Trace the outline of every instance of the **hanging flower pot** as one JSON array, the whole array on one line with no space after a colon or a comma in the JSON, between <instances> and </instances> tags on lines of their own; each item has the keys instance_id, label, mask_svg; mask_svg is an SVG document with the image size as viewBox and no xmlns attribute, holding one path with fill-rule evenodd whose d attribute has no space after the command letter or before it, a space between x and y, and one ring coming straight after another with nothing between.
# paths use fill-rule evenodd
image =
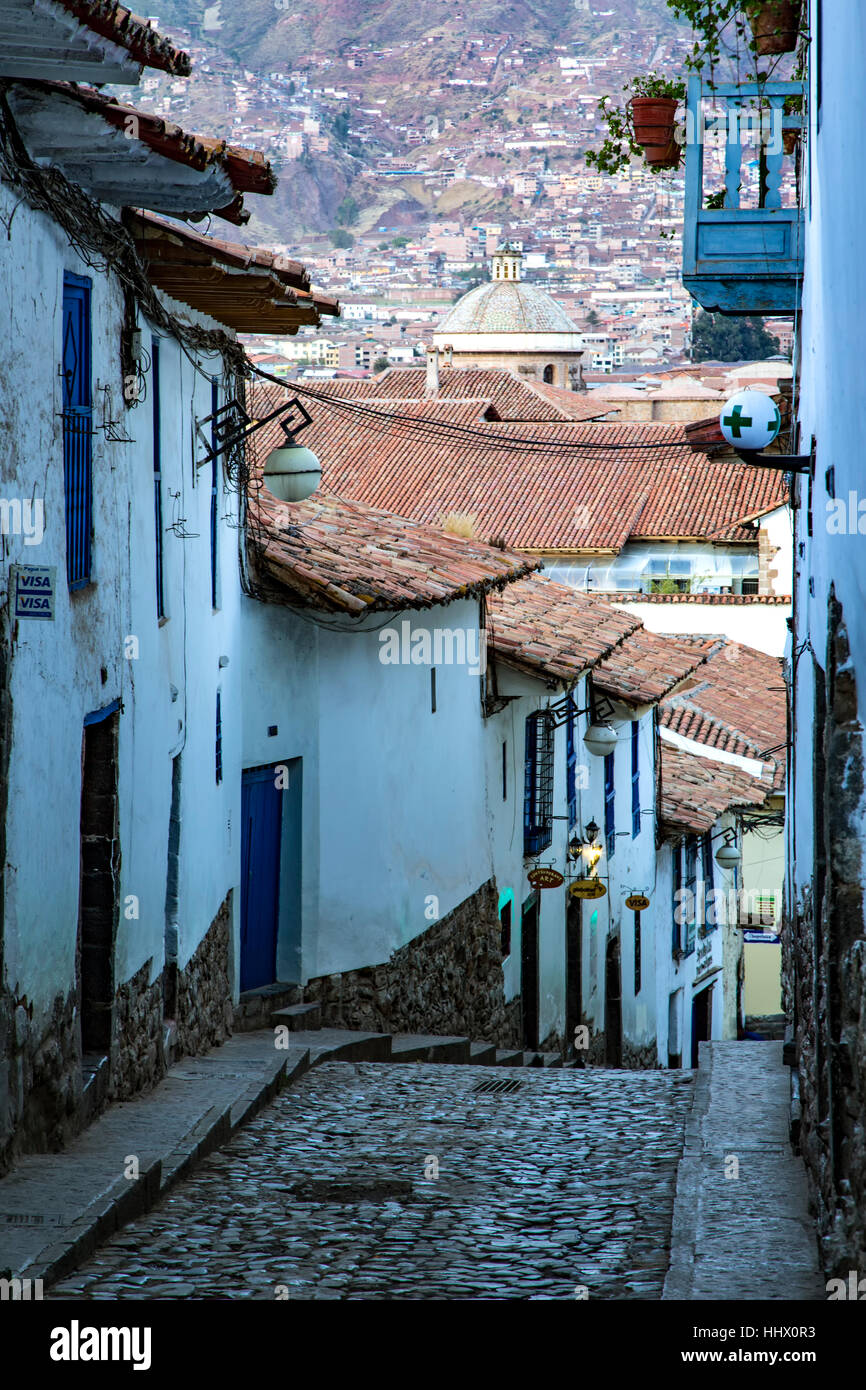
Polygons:
<instances>
[{"instance_id":1,"label":"hanging flower pot","mask_svg":"<svg viewBox=\"0 0 866 1390\"><path fill-rule=\"evenodd\" d=\"M678 100L671 97L632 97L630 104L635 144L643 147L644 157L648 166L656 168L674 168L680 163L681 149L675 138Z\"/></svg>"},{"instance_id":2,"label":"hanging flower pot","mask_svg":"<svg viewBox=\"0 0 866 1390\"><path fill-rule=\"evenodd\" d=\"M757 0L750 8L750 20L757 53L762 56L780 54L794 51L797 43L801 5L798 0Z\"/></svg>"},{"instance_id":3,"label":"hanging flower pot","mask_svg":"<svg viewBox=\"0 0 866 1390\"><path fill-rule=\"evenodd\" d=\"M801 138L801 131L796 129L783 130L782 136L784 153L787 155L795 155L799 146Z\"/></svg>"}]
</instances>

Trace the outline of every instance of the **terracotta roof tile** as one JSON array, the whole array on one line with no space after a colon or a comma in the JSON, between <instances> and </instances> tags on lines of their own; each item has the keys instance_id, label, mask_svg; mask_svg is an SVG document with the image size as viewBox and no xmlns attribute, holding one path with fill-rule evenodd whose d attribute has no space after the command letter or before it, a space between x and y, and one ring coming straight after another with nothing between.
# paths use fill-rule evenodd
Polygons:
<instances>
[{"instance_id":1,"label":"terracotta roof tile","mask_svg":"<svg viewBox=\"0 0 866 1390\"><path fill-rule=\"evenodd\" d=\"M582 420L599 418L613 409L609 403L595 401L586 393L577 393L527 380L508 370L481 368L447 367L440 363L438 396L456 399L466 396L489 398L499 419L511 421L524 420ZM426 398L426 368L392 367L372 380L377 394L395 399L401 398L419 400Z\"/></svg>"},{"instance_id":2,"label":"terracotta roof tile","mask_svg":"<svg viewBox=\"0 0 866 1390\"><path fill-rule=\"evenodd\" d=\"M191 70L190 56L178 48L151 26L146 19L141 18L113 0L58 0L59 5L94 32L126 49L134 60L146 66L162 70L178 76L187 76Z\"/></svg>"},{"instance_id":3,"label":"terracotta roof tile","mask_svg":"<svg viewBox=\"0 0 866 1390\"><path fill-rule=\"evenodd\" d=\"M736 767L687 752L660 741L660 771L658 797L660 821L663 832L669 834L701 834L711 830L720 815L729 810L763 805L771 786Z\"/></svg>"},{"instance_id":4,"label":"terracotta roof tile","mask_svg":"<svg viewBox=\"0 0 866 1390\"><path fill-rule=\"evenodd\" d=\"M250 499L248 537L252 561L266 597L289 604L357 615L378 610L423 609L490 592L530 572L536 562L361 504L320 496L298 504L281 503L264 488Z\"/></svg>"},{"instance_id":5,"label":"terracotta roof tile","mask_svg":"<svg viewBox=\"0 0 866 1390\"><path fill-rule=\"evenodd\" d=\"M641 625L632 615L597 604L594 600L542 575L535 574L509 586L488 601L488 643L496 656L508 665L527 672L571 682L596 664Z\"/></svg>"},{"instance_id":6,"label":"terracotta roof tile","mask_svg":"<svg viewBox=\"0 0 866 1390\"><path fill-rule=\"evenodd\" d=\"M642 626L636 630L599 666L594 675L594 685L600 692L631 703L655 703L678 685L706 659L706 653L696 646L685 644L672 637L661 637Z\"/></svg>"},{"instance_id":7,"label":"terracotta roof tile","mask_svg":"<svg viewBox=\"0 0 866 1390\"><path fill-rule=\"evenodd\" d=\"M426 522L452 510L476 514L478 535L503 538L510 547L535 550L619 551L627 540L701 538L711 532L719 538L754 541L754 532L739 525L743 517L785 502L780 474L742 464L716 463L689 448L680 425L596 423L534 420L530 423L476 422L468 434L455 405L410 399L398 411L384 399L352 390L357 410L337 407L340 382L331 382L327 393L303 386L296 388L314 417L304 440L322 459L325 482L334 492ZM264 393L274 404L278 398L274 386ZM273 447L272 439L260 439L261 451Z\"/></svg>"},{"instance_id":8,"label":"terracotta roof tile","mask_svg":"<svg viewBox=\"0 0 866 1390\"><path fill-rule=\"evenodd\" d=\"M673 732L711 747L767 763L777 788L784 784L787 740L786 693L781 660L726 638L697 637L690 640L698 651L703 649L706 655L691 684L664 701L660 711L661 723ZM690 639L679 637L678 642L688 644Z\"/></svg>"}]
</instances>

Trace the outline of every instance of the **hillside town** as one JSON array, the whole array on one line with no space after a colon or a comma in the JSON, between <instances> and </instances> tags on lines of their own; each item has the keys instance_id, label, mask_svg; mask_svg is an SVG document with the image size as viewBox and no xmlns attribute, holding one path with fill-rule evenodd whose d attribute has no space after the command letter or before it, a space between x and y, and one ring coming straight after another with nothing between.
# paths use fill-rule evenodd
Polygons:
<instances>
[{"instance_id":1,"label":"hillside town","mask_svg":"<svg viewBox=\"0 0 866 1390\"><path fill-rule=\"evenodd\" d=\"M577 19L621 26L606 52L578 38L540 53L514 32L463 34L458 57L425 69L453 93L472 88L473 120L459 125L433 102L426 123L372 94L419 53L421 38L381 49L354 42L263 73L221 53L219 4L190 27L134 15L113 0L3 0L0 15L0 292L9 328L0 377L3 430L0 601L0 1303L44 1303L50 1361L122 1359L156 1371L169 1363L90 1311L99 1302L147 1301L146 1322L211 1301L349 1300L540 1300L721 1305L700 1318L734 1321L729 1302L859 1300L866 1285L865 1013L862 558L854 342L863 300L853 265L864 221L846 172L864 153L830 91L861 76L866 51L810 24L809 5L764 0L749 8L753 51L781 55L782 67L735 84L707 76L692 31L576 4ZM336 139L358 143L366 166L329 228L289 222L280 191L295 165L328 160ZM588 170L599 94L652 65L683 77L630 100L623 168ZM493 120L484 91L527 71L548 119ZM444 196L472 182L497 213L445 216ZM753 160L740 115L753 98L770 113ZM782 1333L753 1310L748 1360ZM695 1312L677 1321L674 1360L697 1340ZM698 351L705 341L764 344L753 356ZM63 1325L62 1302L84 1303L93 1326Z\"/></svg>"}]
</instances>

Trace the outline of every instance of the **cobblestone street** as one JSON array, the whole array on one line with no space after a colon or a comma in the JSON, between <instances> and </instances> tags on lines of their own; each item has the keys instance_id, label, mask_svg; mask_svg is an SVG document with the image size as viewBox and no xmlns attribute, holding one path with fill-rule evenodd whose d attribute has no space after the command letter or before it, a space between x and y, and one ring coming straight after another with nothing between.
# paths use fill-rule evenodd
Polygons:
<instances>
[{"instance_id":1,"label":"cobblestone street","mask_svg":"<svg viewBox=\"0 0 866 1390\"><path fill-rule=\"evenodd\" d=\"M50 1290L53 1298L392 1299L516 1298L571 1299L581 1284L593 1299L659 1300L667 1271L676 1175L692 1088L690 1072L494 1070L469 1066L326 1063L286 1090L239 1134L147 1215L127 1226L81 1268Z\"/></svg>"}]
</instances>

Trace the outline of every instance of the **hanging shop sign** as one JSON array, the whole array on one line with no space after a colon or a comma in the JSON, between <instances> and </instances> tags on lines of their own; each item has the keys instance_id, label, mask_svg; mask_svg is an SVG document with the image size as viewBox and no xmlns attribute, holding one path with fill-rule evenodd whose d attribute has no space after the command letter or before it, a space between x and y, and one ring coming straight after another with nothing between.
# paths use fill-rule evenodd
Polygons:
<instances>
[{"instance_id":1,"label":"hanging shop sign","mask_svg":"<svg viewBox=\"0 0 866 1390\"><path fill-rule=\"evenodd\" d=\"M556 888L564 884L564 877L560 872L552 868L544 866L539 866L529 871L527 876L530 884L535 888L541 889Z\"/></svg>"},{"instance_id":2,"label":"hanging shop sign","mask_svg":"<svg viewBox=\"0 0 866 1390\"><path fill-rule=\"evenodd\" d=\"M625 901L625 907L630 910L635 911L643 911L650 907L650 900L647 896L640 894L631 894Z\"/></svg>"},{"instance_id":3,"label":"hanging shop sign","mask_svg":"<svg viewBox=\"0 0 866 1390\"><path fill-rule=\"evenodd\" d=\"M572 882L568 890L570 895L582 899L597 899L606 895L607 890L604 884L598 878L587 878L585 879L577 879Z\"/></svg>"}]
</instances>

